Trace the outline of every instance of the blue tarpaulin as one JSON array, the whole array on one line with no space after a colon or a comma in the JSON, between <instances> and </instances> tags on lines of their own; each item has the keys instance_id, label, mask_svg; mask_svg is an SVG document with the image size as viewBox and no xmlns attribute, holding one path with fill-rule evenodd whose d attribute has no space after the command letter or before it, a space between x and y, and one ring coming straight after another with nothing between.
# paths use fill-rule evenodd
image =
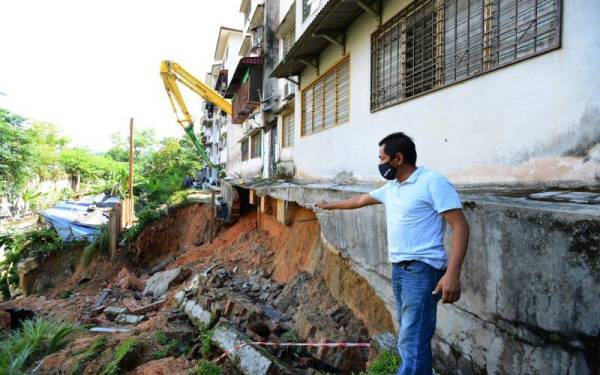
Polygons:
<instances>
[{"instance_id":1,"label":"blue tarpaulin","mask_svg":"<svg viewBox=\"0 0 600 375\"><path fill-rule=\"evenodd\" d=\"M61 202L49 209L45 210L40 213L44 220L54 227L60 237L66 242L86 239L91 242L95 240L99 232L100 228L108 223L108 210L120 200L115 197L101 196L86 197L76 201L69 201Z\"/></svg>"}]
</instances>

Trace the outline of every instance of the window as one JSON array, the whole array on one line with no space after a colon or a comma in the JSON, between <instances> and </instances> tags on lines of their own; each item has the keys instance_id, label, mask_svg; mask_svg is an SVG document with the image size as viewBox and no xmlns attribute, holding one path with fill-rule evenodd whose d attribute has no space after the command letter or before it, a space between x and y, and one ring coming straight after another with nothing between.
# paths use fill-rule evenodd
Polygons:
<instances>
[{"instance_id":1,"label":"window","mask_svg":"<svg viewBox=\"0 0 600 375\"><path fill-rule=\"evenodd\" d=\"M282 147L284 148L293 146L294 142L294 132L295 128L294 123L294 112L291 112L282 116Z\"/></svg>"},{"instance_id":2,"label":"window","mask_svg":"<svg viewBox=\"0 0 600 375\"><path fill-rule=\"evenodd\" d=\"M259 132L251 136L251 143L250 158L260 158L261 156L261 144L262 140L261 133Z\"/></svg>"},{"instance_id":3,"label":"window","mask_svg":"<svg viewBox=\"0 0 600 375\"><path fill-rule=\"evenodd\" d=\"M304 21L315 11L319 4L319 0L302 0L302 13L303 17L302 20Z\"/></svg>"},{"instance_id":4,"label":"window","mask_svg":"<svg viewBox=\"0 0 600 375\"><path fill-rule=\"evenodd\" d=\"M291 48L294 43L295 39L295 27L291 27L291 28L283 37L283 41L282 39L283 44L283 48L282 49L283 53L282 57L285 57Z\"/></svg>"},{"instance_id":5,"label":"window","mask_svg":"<svg viewBox=\"0 0 600 375\"><path fill-rule=\"evenodd\" d=\"M349 98L350 84L349 59L347 58L319 78L302 92L302 135L308 135L343 123L349 121Z\"/></svg>"},{"instance_id":6,"label":"window","mask_svg":"<svg viewBox=\"0 0 600 375\"><path fill-rule=\"evenodd\" d=\"M247 161L249 157L249 138L247 138L241 142L241 160L243 161Z\"/></svg>"},{"instance_id":7,"label":"window","mask_svg":"<svg viewBox=\"0 0 600 375\"><path fill-rule=\"evenodd\" d=\"M372 64L371 69L371 110L375 111L400 102L420 94L499 68L505 65L560 47L560 18L561 0L416 0L375 31L371 37Z\"/></svg>"}]
</instances>

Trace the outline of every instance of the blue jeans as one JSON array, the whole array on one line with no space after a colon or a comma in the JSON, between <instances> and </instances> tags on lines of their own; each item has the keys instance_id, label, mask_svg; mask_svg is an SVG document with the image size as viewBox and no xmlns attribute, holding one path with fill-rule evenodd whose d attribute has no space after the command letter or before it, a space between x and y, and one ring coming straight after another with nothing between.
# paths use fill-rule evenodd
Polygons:
<instances>
[{"instance_id":1,"label":"blue jeans","mask_svg":"<svg viewBox=\"0 0 600 375\"><path fill-rule=\"evenodd\" d=\"M437 306L441 293L432 296L433 291L446 270L439 270L421 261L411 261L407 262L394 263L392 271L392 281L400 326L398 346L402 362L396 375L432 375L432 361L431 340L435 331Z\"/></svg>"}]
</instances>

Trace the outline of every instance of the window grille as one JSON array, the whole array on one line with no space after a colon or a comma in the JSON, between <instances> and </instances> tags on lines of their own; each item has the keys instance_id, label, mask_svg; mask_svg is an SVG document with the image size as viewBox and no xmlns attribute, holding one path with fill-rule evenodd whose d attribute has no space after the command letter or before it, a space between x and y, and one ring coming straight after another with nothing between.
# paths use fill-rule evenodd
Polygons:
<instances>
[{"instance_id":1,"label":"window grille","mask_svg":"<svg viewBox=\"0 0 600 375\"><path fill-rule=\"evenodd\" d=\"M560 22L561 0L416 0L371 34L371 110L375 111L398 103L415 96L501 67L556 48L560 46Z\"/></svg>"},{"instance_id":2,"label":"window grille","mask_svg":"<svg viewBox=\"0 0 600 375\"><path fill-rule=\"evenodd\" d=\"M260 158L261 156L261 144L262 140L261 133L259 132L251 136L251 144L250 146L251 150L250 158Z\"/></svg>"},{"instance_id":3,"label":"window grille","mask_svg":"<svg viewBox=\"0 0 600 375\"><path fill-rule=\"evenodd\" d=\"M248 138L244 140L243 140L241 144L241 160L244 161L248 160L249 156L249 140Z\"/></svg>"},{"instance_id":4,"label":"window grille","mask_svg":"<svg viewBox=\"0 0 600 375\"><path fill-rule=\"evenodd\" d=\"M319 78L309 86L302 91L302 135L308 135L343 123L349 121L349 106L350 84L349 59L347 58Z\"/></svg>"},{"instance_id":5,"label":"window grille","mask_svg":"<svg viewBox=\"0 0 600 375\"><path fill-rule=\"evenodd\" d=\"M282 147L284 148L293 146L294 142L294 128L295 130L294 121L294 112L282 115Z\"/></svg>"}]
</instances>

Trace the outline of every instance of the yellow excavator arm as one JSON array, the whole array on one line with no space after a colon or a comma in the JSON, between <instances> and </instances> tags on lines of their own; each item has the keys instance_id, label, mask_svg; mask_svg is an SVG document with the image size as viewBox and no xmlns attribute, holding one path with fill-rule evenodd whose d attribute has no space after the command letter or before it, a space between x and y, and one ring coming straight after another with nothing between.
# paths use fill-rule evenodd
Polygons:
<instances>
[{"instance_id":1,"label":"yellow excavator arm","mask_svg":"<svg viewBox=\"0 0 600 375\"><path fill-rule=\"evenodd\" d=\"M170 103L176 116L178 122L184 129L192 141L200 155L206 164L213 168L219 168L219 166L212 163L202 144L198 140L194 134L192 118L183 99L177 83L178 81L200 96L205 100L213 104L228 114L232 114L232 107L230 103L216 91L189 73L178 64L172 61L164 60L161 64L160 73L164 83ZM182 119L180 116L181 111Z\"/></svg>"}]
</instances>

